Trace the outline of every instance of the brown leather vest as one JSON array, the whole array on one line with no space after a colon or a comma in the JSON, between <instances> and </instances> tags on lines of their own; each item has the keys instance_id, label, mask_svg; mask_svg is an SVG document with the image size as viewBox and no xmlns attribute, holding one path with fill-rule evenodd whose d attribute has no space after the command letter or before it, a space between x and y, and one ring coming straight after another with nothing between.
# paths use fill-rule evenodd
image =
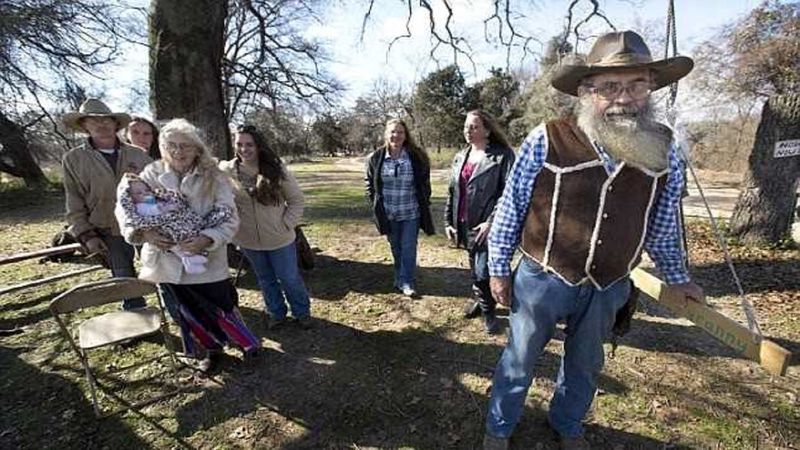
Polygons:
<instances>
[{"instance_id":1,"label":"brown leather vest","mask_svg":"<svg viewBox=\"0 0 800 450\"><path fill-rule=\"evenodd\" d=\"M547 123L548 150L544 166L537 176L524 228L520 247L525 254L538 262L547 270L555 273L569 284L574 285L588 281L601 290L626 276L639 262L651 208L665 187L667 170L658 173L648 172L620 161L611 176L607 173L599 156L587 137L572 120L566 119Z\"/></svg>"}]
</instances>

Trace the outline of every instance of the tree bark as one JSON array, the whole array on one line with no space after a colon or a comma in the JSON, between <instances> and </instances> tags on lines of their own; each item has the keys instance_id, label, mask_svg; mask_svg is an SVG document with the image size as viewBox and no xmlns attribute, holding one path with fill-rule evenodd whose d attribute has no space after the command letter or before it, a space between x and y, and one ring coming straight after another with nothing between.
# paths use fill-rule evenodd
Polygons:
<instances>
[{"instance_id":1,"label":"tree bark","mask_svg":"<svg viewBox=\"0 0 800 450\"><path fill-rule=\"evenodd\" d=\"M795 194L800 176L800 155L794 156L775 158L774 154L776 142L796 139L800 139L800 94L785 94L772 97L765 103L749 161L749 166L743 181L743 187L733 213L731 224L731 233L745 243L766 244L776 244L789 237L795 202Z\"/></svg>"},{"instance_id":2,"label":"tree bark","mask_svg":"<svg viewBox=\"0 0 800 450\"><path fill-rule=\"evenodd\" d=\"M224 48L224 26L227 13L227 2L219 0L152 0L150 8L150 78L151 92L150 103L157 120L185 117L205 133L206 142L216 157L227 160L231 154L231 144L230 133L224 111L221 68Z\"/></svg>"},{"instance_id":3,"label":"tree bark","mask_svg":"<svg viewBox=\"0 0 800 450\"><path fill-rule=\"evenodd\" d=\"M16 177L22 178L26 186L31 187L41 187L47 184L48 180L39 166L32 156L27 138L22 127L11 120L0 111L0 143L3 147L0 151L0 172L4 172Z\"/></svg>"}]
</instances>

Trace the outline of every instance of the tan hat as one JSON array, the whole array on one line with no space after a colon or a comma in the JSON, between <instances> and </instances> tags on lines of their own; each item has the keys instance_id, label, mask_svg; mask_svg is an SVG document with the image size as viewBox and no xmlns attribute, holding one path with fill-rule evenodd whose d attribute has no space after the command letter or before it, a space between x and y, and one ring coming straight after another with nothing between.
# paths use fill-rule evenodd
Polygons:
<instances>
[{"instance_id":1,"label":"tan hat","mask_svg":"<svg viewBox=\"0 0 800 450\"><path fill-rule=\"evenodd\" d=\"M657 61L653 61L650 51L640 35L632 31L606 33L597 38L586 59L585 63L575 64L566 64L559 67L551 81L552 86L562 92L576 96L579 84L587 76L627 69L639 68L652 70L654 77L654 91L676 81L688 74L692 69L694 64L692 58L680 56Z\"/></svg>"},{"instance_id":2,"label":"tan hat","mask_svg":"<svg viewBox=\"0 0 800 450\"><path fill-rule=\"evenodd\" d=\"M62 118L62 122L67 128L78 131L86 131L81 125L80 121L85 118L90 117L110 117L116 120L118 130L124 127L129 123L131 119L129 115L125 113L112 113L106 104L98 99L90 98L83 102L78 112L72 112L65 114Z\"/></svg>"}]
</instances>

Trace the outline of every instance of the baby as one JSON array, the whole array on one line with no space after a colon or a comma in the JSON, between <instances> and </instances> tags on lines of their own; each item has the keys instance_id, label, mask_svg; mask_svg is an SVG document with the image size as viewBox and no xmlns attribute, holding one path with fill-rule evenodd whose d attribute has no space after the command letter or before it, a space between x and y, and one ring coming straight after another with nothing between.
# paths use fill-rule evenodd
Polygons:
<instances>
[{"instance_id":1,"label":"baby","mask_svg":"<svg viewBox=\"0 0 800 450\"><path fill-rule=\"evenodd\" d=\"M215 207L203 217L194 212L180 193L175 191L165 190L154 191L147 183L134 174L125 174L123 180L128 183L123 183L118 191L118 201L127 212L132 227L138 229L155 229L162 234L177 243L196 236L204 229L214 227L231 219L233 213L226 208ZM205 271L206 256L201 254L191 254L181 249L178 244L169 249L180 258L186 272L192 274L199 274Z\"/></svg>"}]
</instances>

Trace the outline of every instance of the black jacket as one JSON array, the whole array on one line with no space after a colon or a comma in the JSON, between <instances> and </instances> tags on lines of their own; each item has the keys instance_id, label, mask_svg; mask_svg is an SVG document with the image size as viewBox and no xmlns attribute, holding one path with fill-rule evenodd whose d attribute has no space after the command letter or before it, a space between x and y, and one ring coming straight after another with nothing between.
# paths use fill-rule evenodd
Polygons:
<instances>
[{"instance_id":1,"label":"black jacket","mask_svg":"<svg viewBox=\"0 0 800 450\"><path fill-rule=\"evenodd\" d=\"M495 207L501 196L505 187L505 183L515 159L515 154L512 149L491 144L486 150L486 158L478 164L467 184L467 216L466 227L470 230L481 223L493 220ZM447 203L445 207L445 224L457 229L460 194L459 182L462 169L464 164L468 159L470 146L456 154L451 169ZM466 240L464 236L459 236L459 242Z\"/></svg>"},{"instance_id":2,"label":"black jacket","mask_svg":"<svg viewBox=\"0 0 800 450\"><path fill-rule=\"evenodd\" d=\"M373 211L373 219L379 232L384 235L389 233L389 222L383 204L383 182L381 177L382 167L386 153L385 147L381 147L372 153L367 159L365 171L365 178L366 194ZM435 232L430 207L431 188L430 179L430 166L412 153L408 152L414 175L414 181L416 197L419 206L420 222L420 229L427 234L432 236Z\"/></svg>"}]
</instances>

